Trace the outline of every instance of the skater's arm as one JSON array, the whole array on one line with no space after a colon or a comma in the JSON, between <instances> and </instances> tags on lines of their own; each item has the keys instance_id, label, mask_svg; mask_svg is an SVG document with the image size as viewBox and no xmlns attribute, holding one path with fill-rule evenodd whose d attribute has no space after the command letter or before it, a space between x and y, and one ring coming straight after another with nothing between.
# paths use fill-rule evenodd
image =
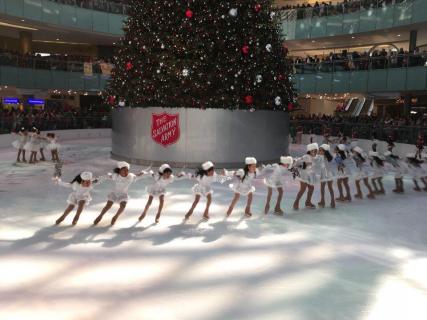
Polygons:
<instances>
[{"instance_id":1,"label":"skater's arm","mask_svg":"<svg viewBox=\"0 0 427 320\"><path fill-rule=\"evenodd\" d=\"M73 184L72 183L64 182L58 177L56 177L52 179L55 184L63 187L72 188L73 186Z\"/></svg>"},{"instance_id":2,"label":"skater's arm","mask_svg":"<svg viewBox=\"0 0 427 320\"><path fill-rule=\"evenodd\" d=\"M143 170L138 173L135 174L135 181L137 181L146 178L151 178L156 179L156 175L153 170L151 170L147 171Z\"/></svg>"},{"instance_id":3,"label":"skater's arm","mask_svg":"<svg viewBox=\"0 0 427 320\"><path fill-rule=\"evenodd\" d=\"M185 180L190 180L194 177L193 176L191 173L181 172L176 176L172 176L174 177L174 181Z\"/></svg>"}]
</instances>

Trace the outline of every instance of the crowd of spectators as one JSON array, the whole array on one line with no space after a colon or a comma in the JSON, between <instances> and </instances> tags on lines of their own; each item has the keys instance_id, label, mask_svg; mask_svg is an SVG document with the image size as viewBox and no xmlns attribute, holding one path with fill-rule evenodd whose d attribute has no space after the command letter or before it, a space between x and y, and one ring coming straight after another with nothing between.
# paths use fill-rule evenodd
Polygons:
<instances>
[{"instance_id":1,"label":"crowd of spectators","mask_svg":"<svg viewBox=\"0 0 427 320\"><path fill-rule=\"evenodd\" d=\"M35 127L43 131L47 130L68 129L104 128L111 127L111 117L109 113L92 113L88 114L70 109L68 110L34 110L28 111L13 109L0 109L0 133L9 133L18 130L23 127L29 130L33 127Z\"/></svg>"},{"instance_id":2,"label":"crowd of spectators","mask_svg":"<svg viewBox=\"0 0 427 320\"><path fill-rule=\"evenodd\" d=\"M296 15L297 19L301 19L313 17L331 16L340 14L344 14L353 12L361 10L368 10L374 8L378 8L390 5L393 5L401 3L409 2L411 0L344 0L344 1L333 4L332 1L324 2L326 1L316 1L314 4L306 3L294 5L286 5L279 8L281 10L287 11L292 10L296 10Z\"/></svg>"},{"instance_id":3,"label":"crowd of spectators","mask_svg":"<svg viewBox=\"0 0 427 320\"><path fill-rule=\"evenodd\" d=\"M349 52L345 49L340 53L329 53L329 55L319 56L296 57L292 58L295 73L331 72L338 71L351 71L375 69L396 68L419 66L426 66L427 58L427 51L422 51L418 48L411 53L402 49L397 51L385 50L384 48L380 50L375 50L371 53L365 52Z\"/></svg>"},{"instance_id":4,"label":"crowd of spectators","mask_svg":"<svg viewBox=\"0 0 427 320\"><path fill-rule=\"evenodd\" d=\"M54 70L76 72L84 72L84 63L92 63L92 73L102 73L101 64L103 63L112 64L112 58L94 58L87 56L59 54L52 54L45 56L40 54L28 53L24 55L12 50L0 49L0 65L14 66L18 67L50 70Z\"/></svg>"}]
</instances>

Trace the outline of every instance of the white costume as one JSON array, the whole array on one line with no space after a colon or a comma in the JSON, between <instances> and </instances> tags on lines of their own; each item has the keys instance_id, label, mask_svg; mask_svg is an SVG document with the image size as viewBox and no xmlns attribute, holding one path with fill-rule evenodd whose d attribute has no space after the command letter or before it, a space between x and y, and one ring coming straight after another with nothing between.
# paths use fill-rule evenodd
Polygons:
<instances>
[{"instance_id":1,"label":"white costume","mask_svg":"<svg viewBox=\"0 0 427 320\"><path fill-rule=\"evenodd\" d=\"M371 168L369 164L368 157L360 147L355 147L352 149L360 155L352 155L351 158L352 159L355 166L355 168L353 176L355 180L359 180L370 177L371 175ZM364 161L362 160L365 159Z\"/></svg>"},{"instance_id":2,"label":"white costume","mask_svg":"<svg viewBox=\"0 0 427 320\"><path fill-rule=\"evenodd\" d=\"M392 152L388 151L384 153L386 163L387 162L392 168L393 173L394 172L396 180L397 179L402 179L404 175L408 173L409 172L407 164L398 157L393 155Z\"/></svg>"},{"instance_id":3,"label":"white costume","mask_svg":"<svg viewBox=\"0 0 427 320\"><path fill-rule=\"evenodd\" d=\"M29 138L24 146L24 149L31 152L35 152L39 151L41 143L40 135L36 133L29 133Z\"/></svg>"},{"instance_id":4,"label":"white costume","mask_svg":"<svg viewBox=\"0 0 427 320\"><path fill-rule=\"evenodd\" d=\"M212 186L211 188L212 183L219 183L223 184L225 181L232 179L228 176L223 176L215 173L211 176L203 175L202 177L198 176L194 177L197 181L197 182L192 188L192 190L195 195L206 196L213 193ZM214 168L214 164L212 162L208 161L202 164L202 170L207 171L213 168Z\"/></svg>"},{"instance_id":5,"label":"white costume","mask_svg":"<svg viewBox=\"0 0 427 320\"><path fill-rule=\"evenodd\" d=\"M320 178L320 182L324 182L333 181L335 178L337 174L337 167L333 159L330 161L327 160L326 156L322 155L317 155L314 159L314 170L316 174ZM330 151L330 149L329 145L323 144L323 145L319 147L328 152Z\"/></svg>"},{"instance_id":6,"label":"white costume","mask_svg":"<svg viewBox=\"0 0 427 320\"><path fill-rule=\"evenodd\" d=\"M117 173L109 174L107 176L103 176L99 178L100 182L108 181L109 180L114 182L114 186L113 191L109 193L107 197L108 201L111 201L116 203L127 202L129 201L128 188L129 190L130 185L144 177L144 175L138 176L132 173L128 173L127 177L123 177ZM125 167L129 169L130 165L125 162L118 162L116 167L120 169Z\"/></svg>"},{"instance_id":7,"label":"white costume","mask_svg":"<svg viewBox=\"0 0 427 320\"><path fill-rule=\"evenodd\" d=\"M372 174L371 178L375 179L384 177L385 171L384 165L381 165L373 158L377 157L381 159L381 158L378 153L379 152L370 151L369 154L370 161L372 169Z\"/></svg>"},{"instance_id":8,"label":"white costume","mask_svg":"<svg viewBox=\"0 0 427 320\"><path fill-rule=\"evenodd\" d=\"M61 146L62 145L58 144L57 139L56 137L47 137L47 143L45 147L46 149L51 151L54 150L58 150Z\"/></svg>"},{"instance_id":9,"label":"white costume","mask_svg":"<svg viewBox=\"0 0 427 320\"><path fill-rule=\"evenodd\" d=\"M253 185L253 179L259 179L263 178L267 175L268 169L263 168L260 172L257 168L254 173L248 172L245 177L245 173L243 169L240 169L234 172L230 171L227 175L234 174L234 183L228 186L236 193L245 196L256 191L255 187ZM256 165L257 163L256 159L252 157L245 158L245 165Z\"/></svg>"},{"instance_id":10,"label":"white costume","mask_svg":"<svg viewBox=\"0 0 427 320\"><path fill-rule=\"evenodd\" d=\"M293 161L292 157L281 157L280 161L282 165L283 164L288 164L288 168L278 164L268 165L263 169L267 176L264 180L264 184L268 187L275 189L279 188L283 188L284 184L285 177L292 177L292 172L288 169L292 169Z\"/></svg>"},{"instance_id":11,"label":"white costume","mask_svg":"<svg viewBox=\"0 0 427 320\"><path fill-rule=\"evenodd\" d=\"M21 150L22 148L23 150L25 145L28 141L28 135L25 135L21 132L20 132L16 134L19 135L19 138L13 142L12 141L12 146L17 149Z\"/></svg>"},{"instance_id":12,"label":"white costume","mask_svg":"<svg viewBox=\"0 0 427 320\"><path fill-rule=\"evenodd\" d=\"M71 205L77 205L81 201L85 201L85 205L88 205L92 199L90 193L90 191L94 188L93 183L92 183L90 187L84 187L80 184L76 182L72 183L68 183L64 182L60 179L56 179L56 183L61 186L71 188L73 189L73 191L69 196L67 200L67 203ZM80 175L83 180L92 180L92 174L89 172L84 172Z\"/></svg>"},{"instance_id":13,"label":"white costume","mask_svg":"<svg viewBox=\"0 0 427 320\"><path fill-rule=\"evenodd\" d=\"M333 162L334 160L334 165L336 168L336 174L337 178L341 179L350 177L351 173L351 169L347 167L349 163L348 158L344 159L342 157L340 153L336 153ZM340 151L346 153L346 146L342 144L341 144L336 147L340 150Z\"/></svg>"},{"instance_id":14,"label":"white costume","mask_svg":"<svg viewBox=\"0 0 427 320\"><path fill-rule=\"evenodd\" d=\"M407 163L408 165L409 173L413 179L417 179L427 177L427 173L426 170L423 169L422 164L423 163L417 164L408 161ZM409 158L415 158L415 154L407 154L406 157Z\"/></svg>"},{"instance_id":15,"label":"white costume","mask_svg":"<svg viewBox=\"0 0 427 320\"><path fill-rule=\"evenodd\" d=\"M304 156L296 160L296 164L300 167L299 170L299 177L296 179L298 180L305 183L310 185L314 185L318 180L316 174L314 164L315 158L308 154L305 154ZM309 152L313 150L318 150L318 144L316 143L312 143L308 145L307 146L307 152Z\"/></svg>"},{"instance_id":16,"label":"white costume","mask_svg":"<svg viewBox=\"0 0 427 320\"><path fill-rule=\"evenodd\" d=\"M155 197L165 195L166 191L166 187L175 181L177 181L185 179L189 179L191 178L191 174L187 174L183 172L178 176L170 175L170 177L166 179L161 175L166 169L171 169L169 165L165 164L159 168L159 173L156 173L150 172L150 176L155 179L154 180L155 182L146 188L147 193L151 196Z\"/></svg>"}]
</instances>

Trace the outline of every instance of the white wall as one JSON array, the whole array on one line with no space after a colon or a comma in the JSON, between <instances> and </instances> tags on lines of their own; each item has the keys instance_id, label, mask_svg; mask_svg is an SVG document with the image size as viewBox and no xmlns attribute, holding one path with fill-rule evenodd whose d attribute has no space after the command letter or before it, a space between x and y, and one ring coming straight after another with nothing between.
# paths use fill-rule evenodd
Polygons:
<instances>
[{"instance_id":1,"label":"white wall","mask_svg":"<svg viewBox=\"0 0 427 320\"><path fill-rule=\"evenodd\" d=\"M61 141L82 139L101 138L111 138L111 129L81 129L77 130L65 130L47 131L52 132L56 134ZM13 141L17 139L17 136L13 134L4 134L0 136L0 148L8 147L12 147L11 144ZM43 132L44 134L47 132Z\"/></svg>"},{"instance_id":2,"label":"white wall","mask_svg":"<svg viewBox=\"0 0 427 320\"><path fill-rule=\"evenodd\" d=\"M394 153L402 157L404 157L408 153L415 153L416 149L415 145L406 144L402 143L395 143L396 147L394 149ZM372 144L372 140L358 139L356 144L364 150L367 151L373 150L371 148ZM387 151L387 142L383 141L380 141L377 148L380 153ZM302 144L308 144L312 135L306 134L302 134ZM313 135L313 141L320 144L324 142L323 136L317 135ZM335 140L335 137L331 138Z\"/></svg>"}]
</instances>

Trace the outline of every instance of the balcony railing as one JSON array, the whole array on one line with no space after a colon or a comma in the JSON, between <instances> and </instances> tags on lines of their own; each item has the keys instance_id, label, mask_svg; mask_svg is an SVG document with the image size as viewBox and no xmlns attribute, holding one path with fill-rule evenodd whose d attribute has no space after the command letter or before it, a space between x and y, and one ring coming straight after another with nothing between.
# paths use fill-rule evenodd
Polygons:
<instances>
[{"instance_id":1,"label":"balcony railing","mask_svg":"<svg viewBox=\"0 0 427 320\"><path fill-rule=\"evenodd\" d=\"M318 120L291 120L291 125L295 130L293 131L302 131L306 134L327 135L338 137L343 135L349 137L355 137L359 139L375 139L387 141L391 136L395 142L415 144L420 133L426 138L427 128L426 126L391 126L380 122L364 123L357 123L355 122L342 120L341 122L334 122Z\"/></svg>"},{"instance_id":2,"label":"balcony railing","mask_svg":"<svg viewBox=\"0 0 427 320\"><path fill-rule=\"evenodd\" d=\"M301 19L317 17L337 16L338 15L348 14L361 11L365 11L374 9L379 8L384 8L387 6L399 5L412 2L414 0L355 0L351 1L347 1L333 5L322 5L309 7L289 9L285 9L284 19L291 19L295 15L285 14L289 11L295 10L297 19Z\"/></svg>"},{"instance_id":3,"label":"balcony railing","mask_svg":"<svg viewBox=\"0 0 427 320\"><path fill-rule=\"evenodd\" d=\"M94 10L107 12L115 14L121 14L126 15L128 11L129 6L122 3L118 3L113 1L101 0L50 0L50 1L62 4L74 6L82 8Z\"/></svg>"},{"instance_id":4,"label":"balcony railing","mask_svg":"<svg viewBox=\"0 0 427 320\"><path fill-rule=\"evenodd\" d=\"M22 127L30 128L35 127L42 131L56 130L77 129L111 128L112 125L111 114L102 114L104 115L78 116L65 116L53 119L37 118L33 119L23 118L18 118L12 119L5 115L0 115L0 133L5 134L17 130Z\"/></svg>"},{"instance_id":5,"label":"balcony railing","mask_svg":"<svg viewBox=\"0 0 427 320\"><path fill-rule=\"evenodd\" d=\"M341 58L337 60L330 60L314 62L294 63L294 69L295 73L300 74L326 73L331 72L354 71L372 70L394 68L404 68L422 66L426 66L427 58L427 52L423 52L418 54L395 54L391 56L381 56L357 58L352 58L350 53L349 58Z\"/></svg>"}]
</instances>

